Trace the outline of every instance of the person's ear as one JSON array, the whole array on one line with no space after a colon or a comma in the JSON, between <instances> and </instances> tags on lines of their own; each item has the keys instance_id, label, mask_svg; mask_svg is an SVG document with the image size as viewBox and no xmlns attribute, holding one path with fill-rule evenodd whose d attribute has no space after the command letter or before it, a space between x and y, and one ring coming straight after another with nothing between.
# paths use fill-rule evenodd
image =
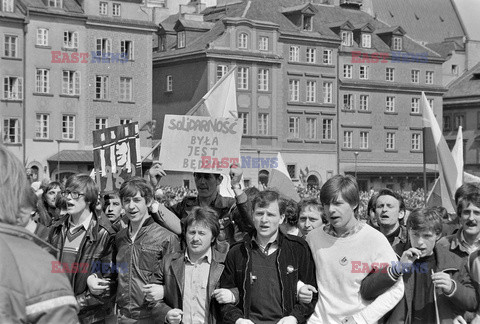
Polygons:
<instances>
[{"instance_id":1,"label":"person's ear","mask_svg":"<svg viewBox=\"0 0 480 324\"><path fill-rule=\"evenodd\" d=\"M400 210L399 213L399 220L404 218L405 216L405 210Z\"/></svg>"},{"instance_id":2,"label":"person's ear","mask_svg":"<svg viewBox=\"0 0 480 324\"><path fill-rule=\"evenodd\" d=\"M217 181L217 185L220 185L221 184L223 180L223 176L221 175L216 179Z\"/></svg>"}]
</instances>

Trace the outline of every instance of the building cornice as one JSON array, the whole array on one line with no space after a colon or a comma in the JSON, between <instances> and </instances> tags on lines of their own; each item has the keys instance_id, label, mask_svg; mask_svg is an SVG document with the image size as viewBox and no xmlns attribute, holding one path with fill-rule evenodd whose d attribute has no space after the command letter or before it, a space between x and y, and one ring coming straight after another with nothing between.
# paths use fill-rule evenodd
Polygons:
<instances>
[{"instance_id":1,"label":"building cornice","mask_svg":"<svg viewBox=\"0 0 480 324\"><path fill-rule=\"evenodd\" d=\"M280 31L279 41L301 42L299 41L314 43L318 45L330 45L338 48L341 43L341 40L336 38L329 38L325 37L318 33L304 33L296 32Z\"/></svg>"},{"instance_id":2,"label":"building cornice","mask_svg":"<svg viewBox=\"0 0 480 324\"><path fill-rule=\"evenodd\" d=\"M272 29L276 30L280 29L278 24L267 21L261 21L255 20L239 17L227 17L222 19L222 21L225 25L226 27L231 26L247 25L251 28L262 29Z\"/></svg>"},{"instance_id":3,"label":"building cornice","mask_svg":"<svg viewBox=\"0 0 480 324\"><path fill-rule=\"evenodd\" d=\"M88 16L86 23L87 26L97 26L109 28L116 28L134 30L146 31L150 32L154 32L158 31L158 26L152 23L147 23L140 21L123 19L121 20L109 20L103 19L93 16Z\"/></svg>"},{"instance_id":4,"label":"building cornice","mask_svg":"<svg viewBox=\"0 0 480 324\"><path fill-rule=\"evenodd\" d=\"M47 17L61 17L71 19L85 20L88 18L82 13L77 13L60 10L54 10L56 11L46 9L38 8L34 8L28 7L28 10L30 17L34 15L38 16Z\"/></svg>"},{"instance_id":5,"label":"building cornice","mask_svg":"<svg viewBox=\"0 0 480 324\"><path fill-rule=\"evenodd\" d=\"M430 94L442 95L448 90L444 87L440 86L413 86L405 84L397 83L364 80L360 81L348 81L340 80L339 83L340 90L350 89L355 90L382 91L388 91L396 93L402 92L407 93L413 93L418 94L423 91Z\"/></svg>"}]
</instances>

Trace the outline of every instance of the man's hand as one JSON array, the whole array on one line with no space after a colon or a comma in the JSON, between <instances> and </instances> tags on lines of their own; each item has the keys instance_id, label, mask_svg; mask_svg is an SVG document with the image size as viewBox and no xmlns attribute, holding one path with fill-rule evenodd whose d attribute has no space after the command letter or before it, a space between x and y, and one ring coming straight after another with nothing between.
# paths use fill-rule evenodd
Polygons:
<instances>
[{"instance_id":1,"label":"man's hand","mask_svg":"<svg viewBox=\"0 0 480 324\"><path fill-rule=\"evenodd\" d=\"M247 319L239 318L241 319L237 319L235 323L236 324L255 324L255 323L248 319Z\"/></svg>"},{"instance_id":2,"label":"man's hand","mask_svg":"<svg viewBox=\"0 0 480 324\"><path fill-rule=\"evenodd\" d=\"M296 324L298 323L297 319L293 316L286 316L288 317L284 317L277 322L277 324Z\"/></svg>"},{"instance_id":3,"label":"man's hand","mask_svg":"<svg viewBox=\"0 0 480 324\"><path fill-rule=\"evenodd\" d=\"M413 247L409 249L403 252L403 253L400 260L400 264L403 266L407 264L411 264L421 256L421 251L416 248Z\"/></svg>"},{"instance_id":4,"label":"man's hand","mask_svg":"<svg viewBox=\"0 0 480 324\"><path fill-rule=\"evenodd\" d=\"M317 293L318 291L313 286L309 285L304 285L299 289L298 294L298 301L301 303L308 304L312 301L313 295L313 293Z\"/></svg>"},{"instance_id":5,"label":"man's hand","mask_svg":"<svg viewBox=\"0 0 480 324\"><path fill-rule=\"evenodd\" d=\"M232 187L236 185L240 184L241 179L243 174L243 171L238 164L234 163L230 166L230 173L231 183Z\"/></svg>"},{"instance_id":6,"label":"man's hand","mask_svg":"<svg viewBox=\"0 0 480 324\"><path fill-rule=\"evenodd\" d=\"M157 162L152 165L152 167L148 170L149 174L150 182L154 188L157 186L162 177L166 175L166 174L161 165L161 163Z\"/></svg>"},{"instance_id":7,"label":"man's hand","mask_svg":"<svg viewBox=\"0 0 480 324\"><path fill-rule=\"evenodd\" d=\"M146 295L145 299L150 302L151 301L155 301L155 302L160 300L163 299L164 295L164 287L163 285L153 284L148 284L143 286L143 291Z\"/></svg>"},{"instance_id":8,"label":"man's hand","mask_svg":"<svg viewBox=\"0 0 480 324\"><path fill-rule=\"evenodd\" d=\"M450 275L444 272L436 272L438 273L433 273L431 277L434 284L436 288L441 288L445 294L451 293L453 289L453 282L451 279Z\"/></svg>"},{"instance_id":9,"label":"man's hand","mask_svg":"<svg viewBox=\"0 0 480 324\"><path fill-rule=\"evenodd\" d=\"M458 316L454 318L453 323L454 324L467 324L466 320L460 315L458 315Z\"/></svg>"},{"instance_id":10,"label":"man's hand","mask_svg":"<svg viewBox=\"0 0 480 324\"><path fill-rule=\"evenodd\" d=\"M110 282L108 279L104 279L98 278L94 273L87 278L87 285L90 291L93 295L99 295L109 290L110 288Z\"/></svg>"},{"instance_id":11,"label":"man's hand","mask_svg":"<svg viewBox=\"0 0 480 324\"><path fill-rule=\"evenodd\" d=\"M235 297L232 292L228 289L220 288L222 289L215 289L212 295L217 301L218 303L223 304L231 303L233 304L236 302Z\"/></svg>"},{"instance_id":12,"label":"man's hand","mask_svg":"<svg viewBox=\"0 0 480 324\"><path fill-rule=\"evenodd\" d=\"M167 312L166 317L167 322L171 324L177 324L181 323L182 318L183 314L183 311L175 308L176 309L171 309L171 310Z\"/></svg>"}]
</instances>

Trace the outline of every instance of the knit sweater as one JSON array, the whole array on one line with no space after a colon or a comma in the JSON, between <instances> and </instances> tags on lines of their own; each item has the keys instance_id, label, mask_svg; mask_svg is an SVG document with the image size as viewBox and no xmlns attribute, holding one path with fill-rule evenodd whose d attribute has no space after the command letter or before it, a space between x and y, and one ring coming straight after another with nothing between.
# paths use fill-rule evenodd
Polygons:
<instances>
[{"instance_id":1,"label":"knit sweater","mask_svg":"<svg viewBox=\"0 0 480 324\"><path fill-rule=\"evenodd\" d=\"M398 259L384 235L369 226L365 226L355 234L343 238L330 236L320 227L310 232L306 239L311 249L316 267L316 276L319 294L314 313L309 319L308 324L321 324L339 323L348 316L353 316L357 323L375 323L402 299L404 292L404 288L402 280L397 281L392 287L373 301L363 300L360 295L360 288L362 280L367 276L373 266L378 266L382 263L390 264Z\"/></svg>"}]
</instances>

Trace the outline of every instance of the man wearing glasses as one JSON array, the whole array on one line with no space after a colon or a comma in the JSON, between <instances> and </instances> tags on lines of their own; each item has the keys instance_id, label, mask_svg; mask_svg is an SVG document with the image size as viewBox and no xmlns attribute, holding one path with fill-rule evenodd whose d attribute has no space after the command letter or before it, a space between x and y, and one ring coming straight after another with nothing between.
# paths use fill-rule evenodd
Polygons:
<instances>
[{"instance_id":1,"label":"man wearing glasses","mask_svg":"<svg viewBox=\"0 0 480 324\"><path fill-rule=\"evenodd\" d=\"M197 197L186 197L180 202L169 208L181 219L185 219L190 211L196 206L213 208L219 214L220 232L217 240L221 242L226 241L232 245L235 241L234 237L239 237L238 232L248 232L254 228L250 215L251 204L243 190L240 186L240 182L243 172L239 166L234 164L230 169L230 173L232 189L235 194L235 198L221 196L218 188L224 177L218 173L194 173L195 184L198 192ZM232 213L235 207L238 209L238 213ZM234 214L240 215L239 217L233 218Z\"/></svg>"},{"instance_id":2,"label":"man wearing glasses","mask_svg":"<svg viewBox=\"0 0 480 324\"><path fill-rule=\"evenodd\" d=\"M110 292L110 278L116 274L103 266L112 263L112 254L115 231L111 227L107 218L97 216L95 209L98 197L98 190L94 181L87 175L78 174L70 177L66 184L66 190L61 193L67 200L67 214L52 225L52 229L49 236L49 242L59 250L57 257L60 263L52 264L52 272L62 272L66 273L72 285L77 301L80 306L79 318L82 323L94 323L102 321L109 315L113 314L113 300L114 292Z\"/></svg>"}]
</instances>

